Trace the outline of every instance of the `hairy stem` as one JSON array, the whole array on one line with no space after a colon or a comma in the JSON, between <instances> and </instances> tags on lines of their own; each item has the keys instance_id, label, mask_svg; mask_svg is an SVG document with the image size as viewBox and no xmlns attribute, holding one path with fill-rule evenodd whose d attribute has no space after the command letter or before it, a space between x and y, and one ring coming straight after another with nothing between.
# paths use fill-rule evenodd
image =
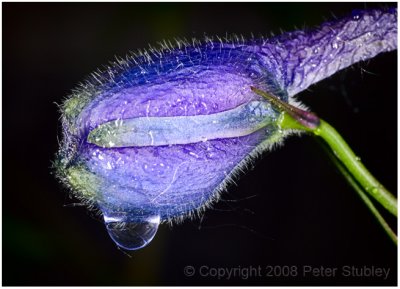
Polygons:
<instances>
[{"instance_id":1,"label":"hairy stem","mask_svg":"<svg viewBox=\"0 0 400 289\"><path fill-rule=\"evenodd\" d=\"M362 185L366 192L370 194L374 198L393 215L397 216L397 201L395 197L381 184L378 181L367 169L362 163L359 157L358 158L345 141L335 129L325 121L321 120L319 127L313 131L314 134L324 139L331 148L336 157L339 159L357 181Z\"/></svg>"},{"instance_id":2,"label":"hairy stem","mask_svg":"<svg viewBox=\"0 0 400 289\"><path fill-rule=\"evenodd\" d=\"M278 110L282 112L278 124L282 130L299 130L313 133L313 134L322 138L330 147L335 155L347 169L354 178L363 186L364 190L374 198L386 209L392 214L397 217L397 199L381 184L377 180L367 169L336 130L326 122L310 113L291 106L278 98L270 94L253 87L251 87L252 91L262 96L269 101Z\"/></svg>"},{"instance_id":3,"label":"hairy stem","mask_svg":"<svg viewBox=\"0 0 400 289\"><path fill-rule=\"evenodd\" d=\"M341 173L356 192L371 212L393 242L397 245L398 239L396 235L372 202L357 182L347 170L343 165L335 156L326 146L324 143L323 146L328 155L331 160L336 166Z\"/></svg>"}]
</instances>

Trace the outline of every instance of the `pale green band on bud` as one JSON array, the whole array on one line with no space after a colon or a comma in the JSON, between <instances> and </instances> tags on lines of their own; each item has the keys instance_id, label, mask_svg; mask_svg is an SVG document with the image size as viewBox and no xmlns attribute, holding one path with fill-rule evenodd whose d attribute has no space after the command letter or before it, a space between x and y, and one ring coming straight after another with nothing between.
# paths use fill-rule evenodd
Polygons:
<instances>
[{"instance_id":1,"label":"pale green band on bud","mask_svg":"<svg viewBox=\"0 0 400 289\"><path fill-rule=\"evenodd\" d=\"M205 115L165 117L142 117L126 119L119 119L107 122L100 125L89 133L87 140L89 142L98 146L107 148L118 147L132 147L172 145L193 143L215 139L219 139L239 137L248 135L262 128L275 123L278 116L269 103L264 101L251 101L251 102L241 105L233 109L213 114Z\"/></svg>"}]
</instances>

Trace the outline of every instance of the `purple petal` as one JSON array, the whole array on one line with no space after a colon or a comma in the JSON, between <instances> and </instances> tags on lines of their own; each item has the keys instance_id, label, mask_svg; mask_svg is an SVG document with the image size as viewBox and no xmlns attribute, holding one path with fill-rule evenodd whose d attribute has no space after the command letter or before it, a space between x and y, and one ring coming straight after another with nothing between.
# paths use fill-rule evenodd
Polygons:
<instances>
[{"instance_id":1,"label":"purple petal","mask_svg":"<svg viewBox=\"0 0 400 289\"><path fill-rule=\"evenodd\" d=\"M380 53L397 49L397 8L388 10L377 10L355 11L346 18L325 23L313 30L307 31L298 31L287 33L264 42L262 49L266 56L266 64L278 70L278 74L281 78L279 82L290 97L306 89L311 85L330 76L340 70L360 61L369 59Z\"/></svg>"},{"instance_id":2,"label":"purple petal","mask_svg":"<svg viewBox=\"0 0 400 289\"><path fill-rule=\"evenodd\" d=\"M250 131L244 135L237 129L239 122L252 122L258 111L246 115L246 120L231 118L234 134L226 134L219 127L212 131L213 139L183 144L173 133L162 145L141 141L142 146L135 146L135 139L129 138L119 147L95 145L103 142L89 141L88 136L97 128L105 123L131 121L140 118L151 118L157 129L165 128L167 118L186 117L192 121L191 116L203 115L218 116L254 101L268 103L250 90L251 86L267 91L284 101L313 84L354 63L371 58L379 53L397 49L397 10L380 11L375 10L358 12L346 18L323 24L320 28L309 31L296 31L268 40L253 40L246 42L236 40L215 42L210 40L190 45L180 41L176 47L165 47L160 51L154 50L126 60L119 60L105 72L93 74L91 80L63 104L63 118L64 138L58 157L57 166L61 179L73 189L77 196L106 210L121 212L146 212L151 215L160 215L163 220L186 215L209 204L250 158L282 138L276 123L279 113L271 109L266 111L265 120L257 131ZM187 132L194 135L200 132L194 127L187 127ZM109 133L117 133L111 129ZM201 139L200 135L193 139Z\"/></svg>"}]
</instances>

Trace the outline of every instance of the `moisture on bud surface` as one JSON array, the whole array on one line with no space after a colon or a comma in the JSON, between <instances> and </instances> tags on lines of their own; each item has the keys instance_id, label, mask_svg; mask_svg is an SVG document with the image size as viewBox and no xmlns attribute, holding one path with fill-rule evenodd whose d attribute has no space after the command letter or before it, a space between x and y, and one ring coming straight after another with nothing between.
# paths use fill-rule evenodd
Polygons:
<instances>
[{"instance_id":1,"label":"moisture on bud surface","mask_svg":"<svg viewBox=\"0 0 400 289\"><path fill-rule=\"evenodd\" d=\"M63 139L55 163L59 178L71 189L74 195L102 211L109 234L118 245L127 249L138 249L148 244L156 234L159 222L180 219L204 208L218 198L219 194L247 161L283 138L277 123L280 113L274 109L268 101L252 91L253 87L269 92L283 101L293 103L292 96L313 84L354 63L397 48L397 10L383 10L361 11L348 17L323 24L318 29L292 32L270 39L240 40L234 37L222 40L218 38L191 42L179 41L174 45L164 45L158 50L153 50L116 61L105 71L95 73L62 104Z\"/></svg>"}]
</instances>

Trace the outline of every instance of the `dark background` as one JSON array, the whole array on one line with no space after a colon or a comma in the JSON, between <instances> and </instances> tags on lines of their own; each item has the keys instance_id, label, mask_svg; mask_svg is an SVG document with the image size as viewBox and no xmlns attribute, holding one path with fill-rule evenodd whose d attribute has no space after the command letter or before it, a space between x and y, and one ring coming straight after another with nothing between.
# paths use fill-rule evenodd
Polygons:
<instances>
[{"instance_id":1,"label":"dark background","mask_svg":"<svg viewBox=\"0 0 400 289\"><path fill-rule=\"evenodd\" d=\"M394 285L397 281L397 250L358 197L337 172L315 140L307 136L289 138L283 147L266 155L222 197L226 199L207 212L202 220L186 221L183 225L162 226L152 243L147 247L128 256L118 249L110 239L101 221L83 208L69 206L77 200L70 199L51 173L51 162L57 149L57 137L61 136L57 105L71 90L91 72L117 55L122 56L128 52L173 37L201 38L204 33L210 35L230 33L259 35L314 26L334 15L340 17L354 10L384 5L369 3L310 3L304 4L282 3L232 4L226 3L154 4L99 4L3 3L3 195L3 285L291 285ZM299 98L338 129L374 175L393 193L397 193L397 53L392 51L343 71L300 94ZM380 278L308 277L257 278L222 280L210 277L186 277L182 271L186 265L233 268L237 267L281 265L340 267L344 265L390 267L391 273L387 281Z\"/></svg>"}]
</instances>

